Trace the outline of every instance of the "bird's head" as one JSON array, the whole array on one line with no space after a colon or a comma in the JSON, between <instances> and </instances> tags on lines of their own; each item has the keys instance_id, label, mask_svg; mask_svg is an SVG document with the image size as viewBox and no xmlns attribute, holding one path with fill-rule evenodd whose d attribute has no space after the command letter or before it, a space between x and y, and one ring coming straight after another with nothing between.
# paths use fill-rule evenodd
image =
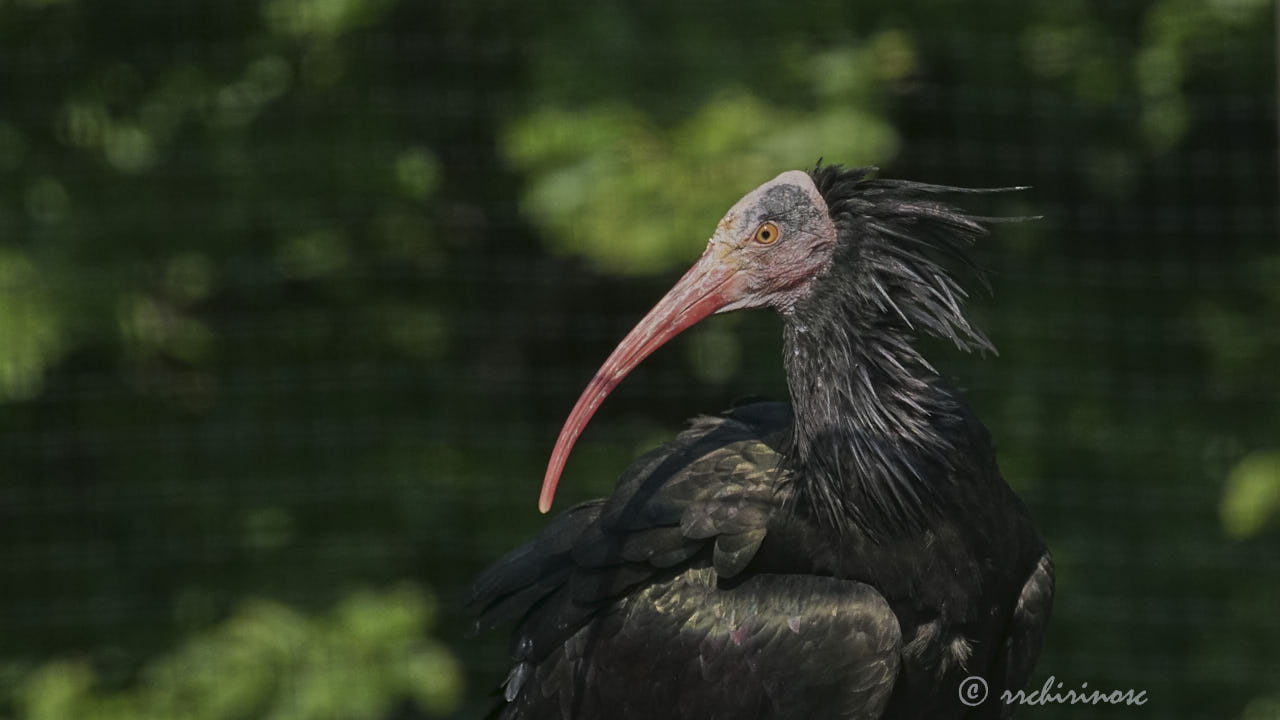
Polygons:
<instances>
[{"instance_id":1,"label":"bird's head","mask_svg":"<svg viewBox=\"0 0 1280 720\"><path fill-rule=\"evenodd\" d=\"M875 242L863 243L863 230L884 219L890 232L903 196L956 189L869 179L867 170L825 166L811 172L787 171L745 195L721 218L700 259L622 340L582 393L563 426L548 465L539 502L540 511L548 512L562 471L574 443L605 398L641 361L670 339L713 313L770 306L786 318L804 306L834 264L864 265L873 273L877 263L887 263L891 273L912 269L899 258L880 256ZM943 206L925 203L915 209L936 214ZM888 302L900 316L909 303ZM981 232L981 227L959 214L958 219ZM842 278L841 283L856 281L856 273ZM933 281L915 282L922 288L931 286ZM944 273L940 280L954 287ZM909 212L906 220L918 219Z\"/></svg>"},{"instance_id":2,"label":"bird's head","mask_svg":"<svg viewBox=\"0 0 1280 720\"><path fill-rule=\"evenodd\" d=\"M739 200L719 222L702 257L658 307L685 294L692 298L706 298L706 314L756 307L772 307L785 314L805 295L810 283L830 265L837 242L837 231L824 200L810 175L800 171L788 171L759 187Z\"/></svg>"}]
</instances>

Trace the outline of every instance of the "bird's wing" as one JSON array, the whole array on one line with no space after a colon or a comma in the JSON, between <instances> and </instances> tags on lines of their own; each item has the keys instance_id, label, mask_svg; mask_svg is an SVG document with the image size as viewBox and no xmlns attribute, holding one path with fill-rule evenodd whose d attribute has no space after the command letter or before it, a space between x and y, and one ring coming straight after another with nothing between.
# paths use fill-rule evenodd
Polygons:
<instances>
[{"instance_id":1,"label":"bird's wing","mask_svg":"<svg viewBox=\"0 0 1280 720\"><path fill-rule=\"evenodd\" d=\"M539 663L519 662L506 686L510 703L500 716L509 720L590 718L695 720L775 718L878 718L883 711L898 673L901 637L898 622L885 600L867 584L820 576L760 574L727 584L708 563L649 585L611 605Z\"/></svg>"},{"instance_id":2,"label":"bird's wing","mask_svg":"<svg viewBox=\"0 0 1280 720\"><path fill-rule=\"evenodd\" d=\"M1051 557L1046 549L1039 559L1029 578L1022 588L1006 634L1003 653L997 664L994 679L1002 685L997 691L1008 690L1015 693L1024 687L1030 676L1040 652L1043 636L1051 613L1054 588L1054 570ZM1017 707L1016 703L1008 703L1001 708L1002 717L1009 718Z\"/></svg>"},{"instance_id":3,"label":"bird's wing","mask_svg":"<svg viewBox=\"0 0 1280 720\"><path fill-rule=\"evenodd\" d=\"M578 505L555 519L536 539L505 556L476 580L467 603L478 612L477 628L491 627L514 616L522 618L514 639L513 655L517 661L536 661L548 655L609 604L648 580L673 576L695 558L706 557L721 578L733 578L745 568L764 539L769 520L779 507L778 454L776 447L790 412L783 404L773 403L744 406L719 417L700 417L672 442L645 454L622 474L611 497Z\"/></svg>"},{"instance_id":4,"label":"bird's wing","mask_svg":"<svg viewBox=\"0 0 1280 720\"><path fill-rule=\"evenodd\" d=\"M501 622L526 613L544 597L563 586L575 568L572 556L573 548L587 529L597 521L605 500L597 499L574 506L553 519L535 539L512 551L481 573L470 587L465 604L476 612L475 630L489 629Z\"/></svg>"},{"instance_id":5,"label":"bird's wing","mask_svg":"<svg viewBox=\"0 0 1280 720\"><path fill-rule=\"evenodd\" d=\"M673 442L641 458L623 473L613 494L606 501L595 533L580 544L575 556L581 565L590 566L624 561L643 561L664 568L691 556L686 552L711 545L716 569L722 578L735 577L752 558L766 534L766 526L780 505L780 453L777 447L790 412L782 403L761 403L738 408L720 417L701 416Z\"/></svg>"}]
</instances>

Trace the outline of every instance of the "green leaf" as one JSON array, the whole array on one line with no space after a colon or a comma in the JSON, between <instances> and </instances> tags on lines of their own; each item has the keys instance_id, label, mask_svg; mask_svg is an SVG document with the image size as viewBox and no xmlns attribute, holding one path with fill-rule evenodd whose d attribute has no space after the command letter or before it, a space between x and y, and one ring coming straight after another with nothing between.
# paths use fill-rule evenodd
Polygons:
<instances>
[{"instance_id":1,"label":"green leaf","mask_svg":"<svg viewBox=\"0 0 1280 720\"><path fill-rule=\"evenodd\" d=\"M1239 539L1249 538L1257 535L1280 508L1280 451L1259 451L1246 456L1233 468L1228 477L1220 508L1221 517L1224 529L1229 536Z\"/></svg>"}]
</instances>

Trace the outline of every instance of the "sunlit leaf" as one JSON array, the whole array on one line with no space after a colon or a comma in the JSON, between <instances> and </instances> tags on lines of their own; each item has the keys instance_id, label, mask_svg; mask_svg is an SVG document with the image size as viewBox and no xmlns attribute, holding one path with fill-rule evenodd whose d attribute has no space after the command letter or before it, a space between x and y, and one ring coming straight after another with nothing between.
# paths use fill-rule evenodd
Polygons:
<instances>
[{"instance_id":1,"label":"sunlit leaf","mask_svg":"<svg viewBox=\"0 0 1280 720\"><path fill-rule=\"evenodd\" d=\"M63 348L62 324L52 300L37 269L25 255L15 250L0 246L0 401L31 398L40 391L45 369L60 356Z\"/></svg>"},{"instance_id":2,"label":"sunlit leaf","mask_svg":"<svg viewBox=\"0 0 1280 720\"><path fill-rule=\"evenodd\" d=\"M1228 535L1241 539L1251 537L1259 533L1280 510L1280 451L1259 451L1246 456L1232 470L1228 476L1221 503L1220 510L1223 526Z\"/></svg>"}]
</instances>

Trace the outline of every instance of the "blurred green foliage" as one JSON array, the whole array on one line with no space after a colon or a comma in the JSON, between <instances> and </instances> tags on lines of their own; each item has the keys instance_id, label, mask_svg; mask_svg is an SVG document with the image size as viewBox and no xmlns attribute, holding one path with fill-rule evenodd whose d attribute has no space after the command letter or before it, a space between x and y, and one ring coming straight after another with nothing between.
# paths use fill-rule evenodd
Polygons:
<instances>
[{"instance_id":1,"label":"blurred green foliage","mask_svg":"<svg viewBox=\"0 0 1280 720\"><path fill-rule=\"evenodd\" d=\"M503 671L504 637L465 638L457 600L469 576L544 523L532 508L542 461L580 383L704 241L734 199L779 171L826 161L882 166L886 175L973 186L1035 185L974 210L1046 219L1001 227L977 254L994 272L995 300L976 299L974 312L1002 351L998 359L930 353L961 382L998 441L1004 473L1027 501L1057 555L1060 593L1040 675L1147 691L1161 717L1275 717L1280 473L1280 287L1273 7L1261 0L771 2L526 4L319 0L175 3L0 0L0 717L479 717ZM622 386L584 437L569 466L561 503L603 492L630 457L671 435L683 419L747 395L783 395L776 325L767 317L717 317L653 358ZM440 592L443 623L425 590L365 591L410 580ZM1047 717L1087 717L1071 708L1040 708Z\"/></svg>"},{"instance_id":2,"label":"blurred green foliage","mask_svg":"<svg viewBox=\"0 0 1280 720\"><path fill-rule=\"evenodd\" d=\"M180 648L148 662L140 671L138 687L116 692L99 690L93 667L83 661L63 660L50 663L26 677L17 691L19 716L33 720L151 720L230 720L255 716L272 720L381 719L408 699L429 716L443 716L456 706L460 691L460 671L450 652L426 637L436 618L435 600L410 586L382 593L360 592L351 595L326 617L310 618L271 600L248 600L224 622L186 639Z\"/></svg>"},{"instance_id":3,"label":"blurred green foliage","mask_svg":"<svg viewBox=\"0 0 1280 720\"><path fill-rule=\"evenodd\" d=\"M768 178L798 166L808 167L826 152L831 158L857 158L871 164L891 158L898 139L883 114L883 85L903 79L915 66L911 41L901 32L885 31L858 48L838 47L808 58L793 72L794 82L813 88L802 107L777 106L736 87L723 89L672 127L663 127L641 108L616 103L571 110L544 107L515 119L508 134L505 153L514 166L532 177L522 201L528 215L547 229L559 250L588 257L604 270L616 273L649 273L674 266L698 247L689 240L709 235L707 219L722 214L741 193L741 178Z\"/></svg>"},{"instance_id":4,"label":"blurred green foliage","mask_svg":"<svg viewBox=\"0 0 1280 720\"><path fill-rule=\"evenodd\" d=\"M27 399L38 394L45 368L55 360L59 353L59 327L54 308L36 280L36 272L29 258L9 248L0 248L0 337L7 339L0 354L0 401Z\"/></svg>"}]
</instances>

